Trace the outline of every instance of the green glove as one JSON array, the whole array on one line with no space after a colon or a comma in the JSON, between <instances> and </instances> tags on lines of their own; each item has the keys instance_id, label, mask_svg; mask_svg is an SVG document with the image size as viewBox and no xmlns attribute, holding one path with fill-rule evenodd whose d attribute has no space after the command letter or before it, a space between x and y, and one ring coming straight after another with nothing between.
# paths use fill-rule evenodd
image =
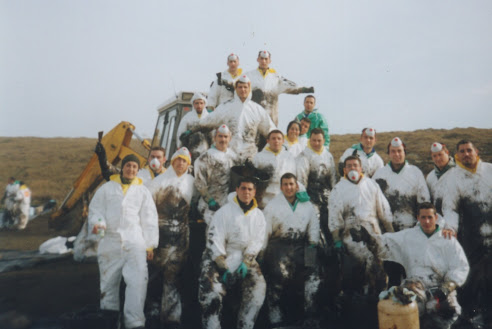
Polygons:
<instances>
[{"instance_id":1,"label":"green glove","mask_svg":"<svg viewBox=\"0 0 492 329\"><path fill-rule=\"evenodd\" d=\"M216 201L215 202L214 198L210 198L208 202L208 206L209 210L216 211L220 208L220 207Z\"/></svg>"},{"instance_id":2,"label":"green glove","mask_svg":"<svg viewBox=\"0 0 492 329\"><path fill-rule=\"evenodd\" d=\"M242 278L243 280L246 276L248 271L247 265L243 262L241 262L241 263L237 270L236 271Z\"/></svg>"},{"instance_id":3,"label":"green glove","mask_svg":"<svg viewBox=\"0 0 492 329\"><path fill-rule=\"evenodd\" d=\"M223 274L221 278L223 283L226 284L227 284L228 278L230 275L231 277L231 272L228 270L226 270Z\"/></svg>"},{"instance_id":4,"label":"green glove","mask_svg":"<svg viewBox=\"0 0 492 329\"><path fill-rule=\"evenodd\" d=\"M337 250L343 250L344 248L343 241L339 240L340 241L335 241L334 244L334 249Z\"/></svg>"},{"instance_id":5,"label":"green glove","mask_svg":"<svg viewBox=\"0 0 492 329\"><path fill-rule=\"evenodd\" d=\"M310 200L310 198L306 191L298 191L300 192L296 192L296 196L300 203L306 202Z\"/></svg>"},{"instance_id":6,"label":"green glove","mask_svg":"<svg viewBox=\"0 0 492 329\"><path fill-rule=\"evenodd\" d=\"M311 249L316 248L316 245L315 244L311 244L307 247Z\"/></svg>"}]
</instances>

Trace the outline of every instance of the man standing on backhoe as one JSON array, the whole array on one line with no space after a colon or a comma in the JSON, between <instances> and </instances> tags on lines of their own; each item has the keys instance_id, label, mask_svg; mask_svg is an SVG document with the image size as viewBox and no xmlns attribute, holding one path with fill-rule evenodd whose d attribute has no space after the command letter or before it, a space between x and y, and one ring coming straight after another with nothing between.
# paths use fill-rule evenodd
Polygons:
<instances>
[{"instance_id":1,"label":"man standing on backhoe","mask_svg":"<svg viewBox=\"0 0 492 329\"><path fill-rule=\"evenodd\" d=\"M239 66L239 58L237 54L231 53L227 58L227 62L228 70L221 73L217 73L217 78L210 87L210 90L208 94L208 101L207 103L209 108L214 109L221 104L225 103L225 102L234 98L234 83L242 74L242 70Z\"/></svg>"},{"instance_id":2,"label":"man standing on backhoe","mask_svg":"<svg viewBox=\"0 0 492 329\"><path fill-rule=\"evenodd\" d=\"M300 87L295 83L279 75L274 69L270 68L271 60L271 55L269 51L261 50L258 55L257 61L259 65L257 69L249 72L246 74L251 80L252 100L262 106L270 116L275 125L278 125L278 98L281 93L288 94L314 93L314 87Z\"/></svg>"}]
</instances>

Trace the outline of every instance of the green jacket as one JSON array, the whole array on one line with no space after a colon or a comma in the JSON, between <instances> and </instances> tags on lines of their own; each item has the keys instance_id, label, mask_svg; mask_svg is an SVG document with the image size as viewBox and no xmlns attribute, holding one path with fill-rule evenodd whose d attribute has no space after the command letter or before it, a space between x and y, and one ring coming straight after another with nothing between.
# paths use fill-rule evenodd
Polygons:
<instances>
[{"instance_id":1,"label":"green jacket","mask_svg":"<svg viewBox=\"0 0 492 329\"><path fill-rule=\"evenodd\" d=\"M325 141L324 145L327 146L329 145L330 141L329 131L327 122L324 116L320 113L319 113L317 109L314 109L307 117L311 122L310 127L307 133L307 137L310 138L311 133L312 129L316 128L320 128L324 131ZM306 115L304 111L297 115L296 119L300 121L302 119L306 117Z\"/></svg>"}]
</instances>

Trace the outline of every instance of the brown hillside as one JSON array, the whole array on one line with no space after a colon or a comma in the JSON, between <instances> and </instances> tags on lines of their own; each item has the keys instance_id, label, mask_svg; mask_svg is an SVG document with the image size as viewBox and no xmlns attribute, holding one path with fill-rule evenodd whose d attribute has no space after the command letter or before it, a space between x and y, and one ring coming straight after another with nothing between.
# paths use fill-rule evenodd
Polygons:
<instances>
[{"instance_id":1,"label":"brown hillside","mask_svg":"<svg viewBox=\"0 0 492 329\"><path fill-rule=\"evenodd\" d=\"M0 182L5 182L9 176L14 176L18 179L26 182L33 192L33 203L40 203L50 199L54 199L61 203L70 190L73 183L82 171L93 153L96 139L86 138L45 138L25 137L13 138L0 136ZM429 151L430 144L436 140L447 144L453 153L457 142L462 139L469 139L475 142L480 151L482 159L488 162L492 162L492 129L456 128L451 130L435 129L419 130L412 132L395 132L381 133L377 135L378 141L376 149L386 162L388 158L386 154L386 145L392 137L399 136L407 144L408 150L407 160L419 166L426 175L432 168ZM330 150L337 162L345 149L358 142L359 134L348 134L344 135L331 135ZM138 141L132 144L138 145Z\"/></svg>"}]
</instances>

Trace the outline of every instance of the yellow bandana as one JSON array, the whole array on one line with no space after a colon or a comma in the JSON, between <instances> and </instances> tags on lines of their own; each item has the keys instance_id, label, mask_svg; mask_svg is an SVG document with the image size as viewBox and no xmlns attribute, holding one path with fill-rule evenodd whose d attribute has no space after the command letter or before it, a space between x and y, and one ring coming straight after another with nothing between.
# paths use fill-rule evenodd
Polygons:
<instances>
[{"instance_id":1,"label":"yellow bandana","mask_svg":"<svg viewBox=\"0 0 492 329\"><path fill-rule=\"evenodd\" d=\"M463 169L464 169L474 174L476 173L478 167L478 163L480 160L480 159L477 154L477 166L476 164L475 168L469 168L464 165L460 162L458 157L456 153L455 155L455 161L457 165Z\"/></svg>"}]
</instances>

